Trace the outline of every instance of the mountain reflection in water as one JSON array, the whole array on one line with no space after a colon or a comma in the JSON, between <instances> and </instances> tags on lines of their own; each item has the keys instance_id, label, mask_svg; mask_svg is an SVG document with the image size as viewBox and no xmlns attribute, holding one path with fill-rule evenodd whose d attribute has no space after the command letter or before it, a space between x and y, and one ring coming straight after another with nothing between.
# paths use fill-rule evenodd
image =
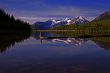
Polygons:
<instances>
[{"instance_id":1,"label":"mountain reflection in water","mask_svg":"<svg viewBox=\"0 0 110 73\"><path fill-rule=\"evenodd\" d=\"M74 38L67 36L69 37L65 37L63 34L63 36L59 34L54 34L46 32L35 32L31 35L37 40L41 40L40 41L42 45L44 40L52 42L61 42L67 44L73 44L77 46L78 46L82 45L88 41L93 41L94 42L99 46L105 49L106 50L110 50L110 37L99 37L85 38Z\"/></svg>"}]
</instances>

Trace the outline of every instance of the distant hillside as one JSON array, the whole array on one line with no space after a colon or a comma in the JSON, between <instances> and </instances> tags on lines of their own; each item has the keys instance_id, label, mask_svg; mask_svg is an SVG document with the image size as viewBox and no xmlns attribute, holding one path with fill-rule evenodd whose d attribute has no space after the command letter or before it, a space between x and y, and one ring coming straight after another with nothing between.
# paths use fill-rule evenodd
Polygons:
<instances>
[{"instance_id":1,"label":"distant hillside","mask_svg":"<svg viewBox=\"0 0 110 73\"><path fill-rule=\"evenodd\" d=\"M106 13L102 14L93 21L95 22L85 23L81 25L68 25L57 27L50 29L51 30L75 30L75 32L69 33L64 33L64 35L69 36L110 36L110 12L104 12Z\"/></svg>"},{"instance_id":2,"label":"distant hillside","mask_svg":"<svg viewBox=\"0 0 110 73\"><path fill-rule=\"evenodd\" d=\"M110 20L104 20L102 21L93 22L89 23L80 25L73 25L75 26L71 25L67 25L54 28L50 29L51 30L74 30L74 32L69 32L59 33L57 34L61 34L67 37L67 36L74 37L87 36L87 37L91 36L89 37L94 36L110 36Z\"/></svg>"},{"instance_id":3,"label":"distant hillside","mask_svg":"<svg viewBox=\"0 0 110 73\"><path fill-rule=\"evenodd\" d=\"M13 30L22 31L30 31L31 29L29 24L22 21L18 19L15 19L14 16L11 16L3 10L1 8L0 11L0 31L8 31L6 30L10 31L9 30L15 31Z\"/></svg>"},{"instance_id":4,"label":"distant hillside","mask_svg":"<svg viewBox=\"0 0 110 73\"><path fill-rule=\"evenodd\" d=\"M105 12L94 19L93 21L98 21L110 19L110 11L106 11L108 12Z\"/></svg>"}]
</instances>

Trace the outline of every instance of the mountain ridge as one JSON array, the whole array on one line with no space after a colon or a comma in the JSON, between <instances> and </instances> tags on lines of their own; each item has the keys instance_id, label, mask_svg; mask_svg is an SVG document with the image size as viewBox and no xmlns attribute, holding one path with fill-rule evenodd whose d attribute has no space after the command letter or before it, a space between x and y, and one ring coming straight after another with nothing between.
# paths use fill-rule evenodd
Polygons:
<instances>
[{"instance_id":1,"label":"mountain ridge","mask_svg":"<svg viewBox=\"0 0 110 73\"><path fill-rule=\"evenodd\" d=\"M107 11L103 13L96 17L93 21L98 21L110 19L110 11Z\"/></svg>"},{"instance_id":2,"label":"mountain ridge","mask_svg":"<svg viewBox=\"0 0 110 73\"><path fill-rule=\"evenodd\" d=\"M32 28L35 29L40 29L42 30L45 29L43 30L47 29L60 26L67 25L78 25L84 23L88 23L89 21L85 18L81 16L79 16L75 18L66 18L62 20L57 20L51 19L47 21L43 22L37 22L32 25Z\"/></svg>"}]
</instances>

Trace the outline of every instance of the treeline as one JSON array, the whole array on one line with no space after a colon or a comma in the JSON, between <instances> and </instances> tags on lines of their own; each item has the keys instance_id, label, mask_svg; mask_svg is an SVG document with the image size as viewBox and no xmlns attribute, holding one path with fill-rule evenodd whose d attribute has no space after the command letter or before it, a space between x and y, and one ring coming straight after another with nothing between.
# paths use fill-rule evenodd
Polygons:
<instances>
[{"instance_id":1,"label":"treeline","mask_svg":"<svg viewBox=\"0 0 110 73\"><path fill-rule=\"evenodd\" d=\"M20 20L21 19L15 19L14 16L12 16L7 13L2 9L0 9L0 31L31 31L31 28L29 24Z\"/></svg>"}]
</instances>

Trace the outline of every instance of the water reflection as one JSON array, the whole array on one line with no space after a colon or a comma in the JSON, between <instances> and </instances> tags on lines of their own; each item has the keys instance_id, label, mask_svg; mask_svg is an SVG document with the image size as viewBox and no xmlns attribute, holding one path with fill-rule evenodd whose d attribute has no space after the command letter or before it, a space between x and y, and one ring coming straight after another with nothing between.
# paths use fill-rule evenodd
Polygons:
<instances>
[{"instance_id":1,"label":"water reflection","mask_svg":"<svg viewBox=\"0 0 110 73\"><path fill-rule=\"evenodd\" d=\"M32 36L37 40L40 40L40 43L43 44L45 40L46 41L47 41L55 43L59 43L59 42L67 44L73 44L77 46L83 45L85 43L90 40L94 42L99 46L102 48L104 48L106 50L110 50L110 37L100 37L86 38L73 38L62 36L58 34L54 34L46 32L33 32L31 35ZM3 35L0 35L0 52L2 53L6 51L8 49L16 44L16 43L21 42L30 37L30 35L31 34L18 34L8 35L10 34L6 35L7 34Z\"/></svg>"},{"instance_id":2,"label":"water reflection","mask_svg":"<svg viewBox=\"0 0 110 73\"><path fill-rule=\"evenodd\" d=\"M61 36L57 34L58 35L54 34L45 32L37 32L33 33L33 37L37 40L41 40L40 41L42 45L44 40L52 42L61 42L67 44L73 44L77 46L81 45L88 41L90 39L84 38L71 38L63 36Z\"/></svg>"},{"instance_id":3,"label":"water reflection","mask_svg":"<svg viewBox=\"0 0 110 73\"><path fill-rule=\"evenodd\" d=\"M21 42L28 38L30 35L31 34L27 34L25 33L23 34L8 34L0 35L0 52L2 53L9 49L10 49L10 47L14 46L16 43Z\"/></svg>"},{"instance_id":4,"label":"water reflection","mask_svg":"<svg viewBox=\"0 0 110 73\"><path fill-rule=\"evenodd\" d=\"M79 46L83 44L88 41L87 39L77 38L56 38L52 39L52 42L64 42L66 44L73 44L77 46Z\"/></svg>"},{"instance_id":5,"label":"water reflection","mask_svg":"<svg viewBox=\"0 0 110 73\"><path fill-rule=\"evenodd\" d=\"M110 37L97 37L90 39L92 40L98 45L106 50L110 50Z\"/></svg>"},{"instance_id":6,"label":"water reflection","mask_svg":"<svg viewBox=\"0 0 110 73\"><path fill-rule=\"evenodd\" d=\"M0 73L110 73L110 51L104 50L105 49L110 49L110 37L103 37L85 38L74 38L66 37L50 33L46 33L37 32L33 33L32 32L31 38L29 38L29 34L15 35L7 35L0 36L0 50L1 52L5 52L8 48L11 49L15 49L12 51L7 51L7 53L3 54L0 55ZM22 44L15 44L19 42L22 42ZM40 43L39 41L40 39L42 44L38 44ZM29 39L25 41L23 40L27 39L27 37ZM45 45L44 43L45 41ZM13 46L15 47L12 47Z\"/></svg>"},{"instance_id":7,"label":"water reflection","mask_svg":"<svg viewBox=\"0 0 110 73\"><path fill-rule=\"evenodd\" d=\"M110 37L99 37L85 38L72 38L71 36L71 39L68 35L68 37L66 36L65 38L64 34L62 37L60 34L54 34L46 32L35 32L31 35L37 40L41 40L40 41L42 45L44 40L45 41L46 39L46 41L55 42L61 42L67 44L73 44L77 46L83 45L85 43L90 40L94 42L99 46L105 49L106 50L110 50Z\"/></svg>"}]
</instances>

